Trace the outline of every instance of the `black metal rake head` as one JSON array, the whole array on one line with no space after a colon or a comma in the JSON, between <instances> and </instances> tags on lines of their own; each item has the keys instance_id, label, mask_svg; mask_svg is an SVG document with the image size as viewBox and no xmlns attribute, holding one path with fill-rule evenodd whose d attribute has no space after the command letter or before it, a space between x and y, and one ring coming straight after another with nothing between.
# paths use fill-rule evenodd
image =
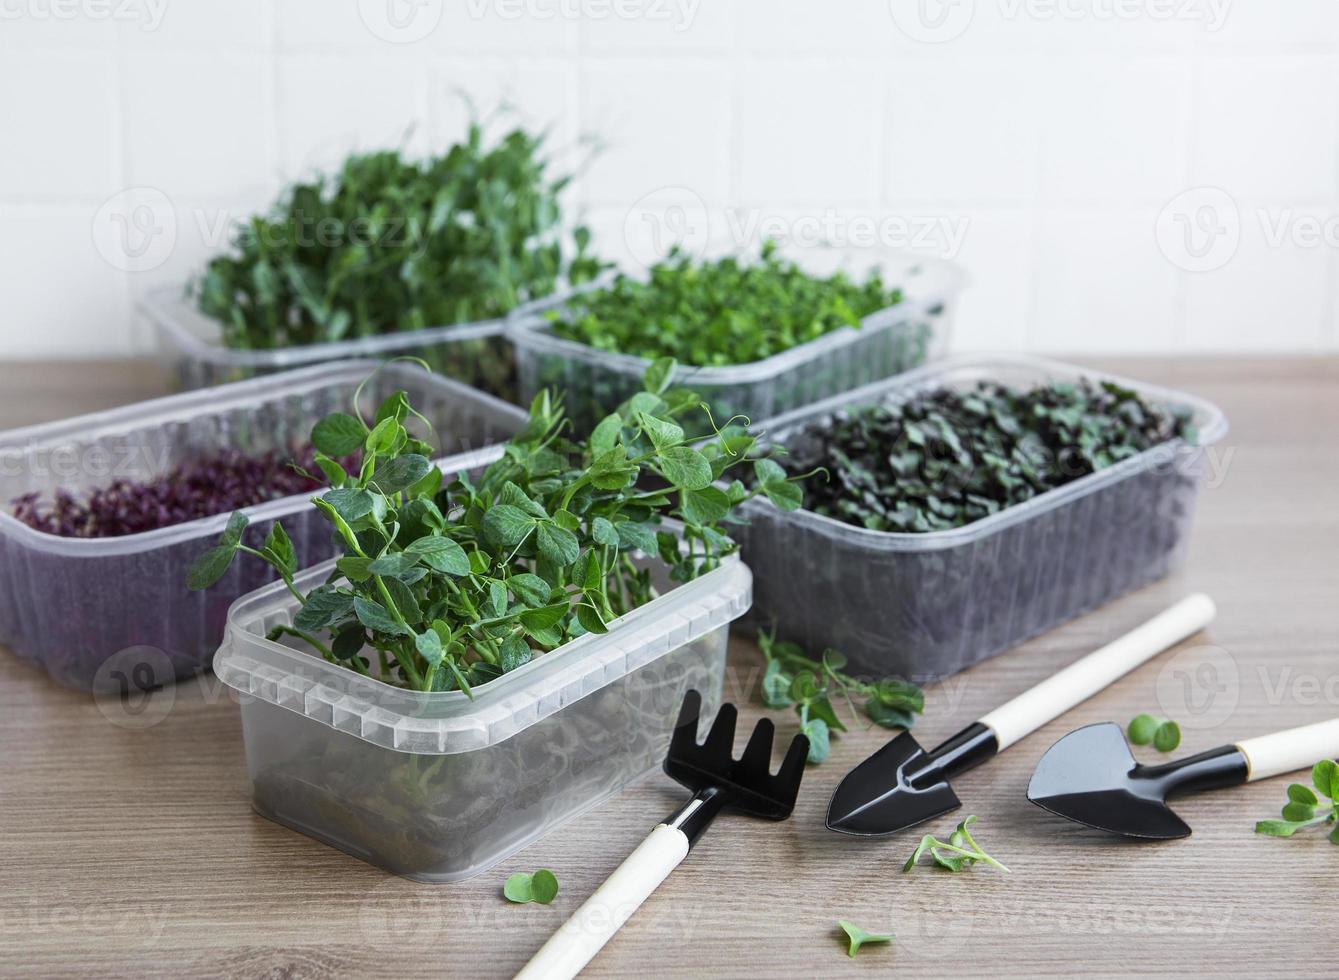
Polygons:
<instances>
[{"instance_id":1,"label":"black metal rake head","mask_svg":"<svg viewBox=\"0 0 1339 980\"><path fill-rule=\"evenodd\" d=\"M729 703L722 704L703 743L699 744L696 739L702 703L701 694L695 690L688 690L681 707L664 766L665 773L696 794L714 788L721 804L753 816L771 820L785 820L793 810L803 775L809 745L807 737L802 734L794 736L776 776L770 772L774 727L770 719L761 719L754 728L742 756L736 760L732 756L737 714L735 706Z\"/></svg>"}]
</instances>

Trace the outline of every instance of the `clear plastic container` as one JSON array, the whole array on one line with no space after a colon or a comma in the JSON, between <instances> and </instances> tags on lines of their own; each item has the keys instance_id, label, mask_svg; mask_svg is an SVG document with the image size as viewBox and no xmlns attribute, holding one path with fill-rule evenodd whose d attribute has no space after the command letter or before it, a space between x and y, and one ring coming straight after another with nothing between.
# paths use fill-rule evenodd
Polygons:
<instances>
[{"instance_id":1,"label":"clear plastic container","mask_svg":"<svg viewBox=\"0 0 1339 980\"><path fill-rule=\"evenodd\" d=\"M909 369L942 355L946 349L957 297L962 285L962 273L953 263L916 256L900 256L883 268L885 281L903 287L904 301L863 318L861 328L843 327L817 339L756 362L722 367L679 366L674 383L698 391L722 420L736 414L755 419L771 417ZM544 387L564 392L569 414L579 427L589 428L641 388L641 378L651 363L647 358L605 351L553 335L546 312L563 308L561 300L518 310L506 327L513 341L523 403Z\"/></svg>"},{"instance_id":2,"label":"clear plastic container","mask_svg":"<svg viewBox=\"0 0 1339 980\"><path fill-rule=\"evenodd\" d=\"M475 690L473 701L459 691L427 693L398 689L265 637L273 626L289 623L298 604L279 582L238 601L229 612L226 638L213 663L217 676L240 693L244 739L255 808L262 815L399 875L427 882L451 882L476 875L625 787L662 763L682 695L691 688L702 692L709 714L721 700L729 624L749 608L751 574L736 557L688 584L657 583L668 591L611 624L608 634L583 636ZM300 575L299 588L324 580L333 565L329 563Z\"/></svg>"},{"instance_id":3,"label":"clear plastic container","mask_svg":"<svg viewBox=\"0 0 1339 980\"><path fill-rule=\"evenodd\" d=\"M16 497L35 491L47 499L59 488L80 493L118 479L148 480L199 454L241 448L257 454L306 444L312 425L331 410L349 410L356 386L380 367L364 391L363 411L374 412L379 400L397 389L407 390L413 405L433 422L436 443L448 457L438 464L451 473L462 467L461 454L505 439L525 424L525 412L496 398L410 365L357 361L336 363L131 405L92 415L0 433L0 642L72 688L115 691L131 684L142 689L193 674L206 667L222 636L226 612L233 599L275 578L262 561L237 560L222 581L206 592L190 592L185 585L186 569L220 534L229 516L222 514L139 534L95 539L61 537L39 531L17 520L8 509ZM271 522L282 517L302 561L310 564L335 554L327 526L302 493L245 509L253 522L246 541L262 540Z\"/></svg>"},{"instance_id":4,"label":"clear plastic container","mask_svg":"<svg viewBox=\"0 0 1339 980\"><path fill-rule=\"evenodd\" d=\"M959 356L760 424L768 441L793 442L799 430L841 408L906 397L916 390L938 387L968 388L983 379L1024 387L1050 381L1115 380L1157 403L1190 407L1200 439L1194 448L1177 439L963 527L927 533L895 533L869 530L804 510L783 514L763 499L747 502L743 512L750 522L732 531L755 574L754 622L817 652L830 647L844 652L858 671L927 681L948 676L1170 572L1184 556L1202 476L1205 448L1226 435L1227 421L1216 407L1198 398L1097 372L1029 356Z\"/></svg>"},{"instance_id":5,"label":"clear plastic container","mask_svg":"<svg viewBox=\"0 0 1339 980\"><path fill-rule=\"evenodd\" d=\"M139 304L140 312L152 323L157 339L160 364L171 385L182 390L191 390L336 360L356 358L390 359L397 357L421 357L437 372L513 402L517 399L513 349L505 334L503 319L428 328L334 342L258 350L231 349L221 344L221 324L200 312L187 295L184 285L151 290Z\"/></svg>"}]
</instances>

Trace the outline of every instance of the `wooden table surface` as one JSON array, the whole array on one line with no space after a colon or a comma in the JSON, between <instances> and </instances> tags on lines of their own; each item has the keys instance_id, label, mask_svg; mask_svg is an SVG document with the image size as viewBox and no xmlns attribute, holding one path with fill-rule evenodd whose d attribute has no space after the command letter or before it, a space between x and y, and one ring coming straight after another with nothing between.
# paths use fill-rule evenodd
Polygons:
<instances>
[{"instance_id":1,"label":"wooden table surface","mask_svg":"<svg viewBox=\"0 0 1339 980\"><path fill-rule=\"evenodd\" d=\"M1287 779L1187 798L1176 807L1196 831L1187 841L1132 846L1051 817L1024 800L1027 779L1040 753L1065 732L1084 724L1165 710L1183 722L1185 753L1339 713L1339 360L1333 359L1104 360L1097 365L1208 397L1226 411L1233 429L1216 455L1218 472L1202 495L1188 565L1175 575L927 690L927 710L915 733L928 746L1192 590L1208 591L1221 609L1211 628L954 783L967 813L980 815L978 839L1013 870L1007 875L982 866L958 876L927 867L902 875L915 833L870 843L825 832L824 806L839 777L884 741L883 730L855 731L836 740L829 762L809 769L794 818L782 825L725 817L586 971L591 977L810 976L994 976L1178 974L1334 976L1339 967L1339 850L1320 834L1280 841L1253 834L1254 820L1278 815ZM508 977L677 802L676 787L657 773L470 882L432 887L400 880L251 812L237 707L211 675L161 693L149 728L109 719L89 697L60 688L4 650L0 653L0 972L9 975L449 976ZM0 366L0 427L71 415L158 393L158 382L148 364ZM747 637L734 637L727 691L751 726L761 659ZM508 905L499 892L509 873L554 868L562 891L550 907ZM898 936L849 960L833 924L840 918ZM925 829L947 836L955 820L945 817Z\"/></svg>"}]
</instances>

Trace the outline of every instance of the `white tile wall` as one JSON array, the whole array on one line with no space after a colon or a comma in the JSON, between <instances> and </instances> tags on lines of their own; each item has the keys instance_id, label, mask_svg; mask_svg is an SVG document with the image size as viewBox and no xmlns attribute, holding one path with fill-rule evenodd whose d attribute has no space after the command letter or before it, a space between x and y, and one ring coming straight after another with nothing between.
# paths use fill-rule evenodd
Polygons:
<instances>
[{"instance_id":1,"label":"white tile wall","mask_svg":"<svg viewBox=\"0 0 1339 980\"><path fill-rule=\"evenodd\" d=\"M587 159L583 136L597 135L605 146L572 189L571 206L594 226L608 256L635 264L677 230L700 249L754 243L765 228L816 267L885 263L897 244L957 259L971 274L955 343L960 347L1059 351L1339 350L1339 4L1332 0L1168 0L1154 4L1042 0L373 0L15 0L0 7L0 358L147 352L152 341L133 319L133 300L150 286L186 278L226 240L227 221L264 205L286 182L358 150L399 143L416 152L446 145L469 118L462 91L485 111L505 100L529 126L550 128L552 148L565 168Z\"/></svg>"}]
</instances>

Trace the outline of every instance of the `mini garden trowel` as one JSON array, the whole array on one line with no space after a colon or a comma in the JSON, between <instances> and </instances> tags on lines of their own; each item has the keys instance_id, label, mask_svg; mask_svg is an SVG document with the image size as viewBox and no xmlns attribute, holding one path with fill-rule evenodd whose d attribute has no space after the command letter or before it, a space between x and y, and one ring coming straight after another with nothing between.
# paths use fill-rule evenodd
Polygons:
<instances>
[{"instance_id":1,"label":"mini garden trowel","mask_svg":"<svg viewBox=\"0 0 1339 980\"><path fill-rule=\"evenodd\" d=\"M1339 756L1339 718L1226 745L1170 763L1148 766L1137 763L1119 726L1112 723L1089 725L1064 736L1042 756L1028 787L1028 800L1054 813L1095 828L1131 838L1157 840L1189 837L1192 829L1165 803L1169 797L1242 784L1310 767L1319 759Z\"/></svg>"},{"instance_id":2,"label":"mini garden trowel","mask_svg":"<svg viewBox=\"0 0 1339 980\"><path fill-rule=\"evenodd\" d=\"M927 753L909 732L898 735L845 776L830 800L826 821L828 829L857 836L887 836L954 810L961 805L947 780L989 760L1039 727L1081 703L1148 659L1205 627L1214 618L1215 606L1207 596L1197 593L1186 598L1124 636L1090 654L988 714Z\"/></svg>"},{"instance_id":3,"label":"mini garden trowel","mask_svg":"<svg viewBox=\"0 0 1339 980\"><path fill-rule=\"evenodd\" d=\"M703 744L696 741L702 696L692 689L685 695L664 765L665 772L694 793L692 798L652 831L646 839L544 945L518 974L516 980L560 980L576 976L641 904L680 863L717 814L727 808L775 822L788 818L794 808L809 747L805 735L794 736L777 775L769 774L774 726L766 717L757 723L739 760L732 757L736 718L735 705L723 703Z\"/></svg>"}]
</instances>

